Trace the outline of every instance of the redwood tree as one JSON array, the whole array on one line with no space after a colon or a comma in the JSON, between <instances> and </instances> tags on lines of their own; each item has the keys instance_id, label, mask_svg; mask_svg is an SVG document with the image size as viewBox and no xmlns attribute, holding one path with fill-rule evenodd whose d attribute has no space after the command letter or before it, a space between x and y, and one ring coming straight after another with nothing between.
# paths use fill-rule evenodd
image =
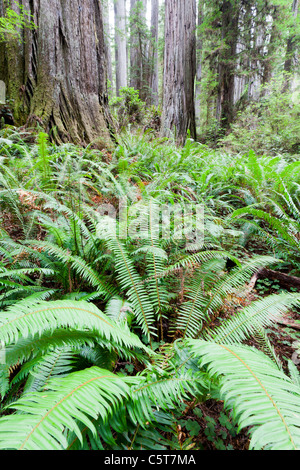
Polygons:
<instances>
[{"instance_id":1,"label":"redwood tree","mask_svg":"<svg viewBox=\"0 0 300 470\"><path fill-rule=\"evenodd\" d=\"M107 93L107 63L101 2L96 0L18 0L20 4L31 14L36 26L34 30L25 29L22 33L23 41L16 39L0 45L0 79L6 83L8 96L11 100L16 125L34 125L38 123L47 131L57 143L68 141L84 145L94 141L100 147L108 145L111 140ZM0 0L2 15L5 10L6 1ZM18 11L18 3L13 3L11 7Z\"/></svg>"},{"instance_id":2,"label":"redwood tree","mask_svg":"<svg viewBox=\"0 0 300 470\"><path fill-rule=\"evenodd\" d=\"M126 29L126 11L125 0L114 0L115 26L115 47L116 69L116 92L118 96L120 89L127 86L127 52Z\"/></svg>"},{"instance_id":3,"label":"redwood tree","mask_svg":"<svg viewBox=\"0 0 300 470\"><path fill-rule=\"evenodd\" d=\"M149 80L149 87L151 91L151 95L150 100L151 104L158 106L159 100L158 66L158 46L159 24L159 0L152 0L151 5L151 38L149 52L149 65L150 69Z\"/></svg>"},{"instance_id":4,"label":"redwood tree","mask_svg":"<svg viewBox=\"0 0 300 470\"><path fill-rule=\"evenodd\" d=\"M148 38L148 32L146 24L146 0L130 0L130 86L139 91L139 95L142 100L146 101L149 93L148 89L149 67L147 54Z\"/></svg>"},{"instance_id":5,"label":"redwood tree","mask_svg":"<svg viewBox=\"0 0 300 470\"><path fill-rule=\"evenodd\" d=\"M195 115L194 92L194 87L196 71L196 37L195 33L196 25L196 0L166 0L165 5L165 41L164 64L164 84L163 88L164 92L163 101L162 127L161 132L162 136L169 136L171 132L176 132L176 137L178 141L183 141L186 137L189 129L192 139L196 137Z\"/></svg>"}]
</instances>

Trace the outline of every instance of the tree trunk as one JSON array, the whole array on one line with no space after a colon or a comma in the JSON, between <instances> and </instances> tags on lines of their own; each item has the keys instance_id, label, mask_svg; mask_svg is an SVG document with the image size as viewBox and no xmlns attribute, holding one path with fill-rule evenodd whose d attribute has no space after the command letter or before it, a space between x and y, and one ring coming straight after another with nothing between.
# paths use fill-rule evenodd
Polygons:
<instances>
[{"instance_id":1,"label":"tree trunk","mask_svg":"<svg viewBox=\"0 0 300 470\"><path fill-rule=\"evenodd\" d=\"M127 55L126 32L126 15L125 0L114 0L115 22L115 47L116 69L116 92L119 97L119 89L127 86Z\"/></svg>"},{"instance_id":2,"label":"tree trunk","mask_svg":"<svg viewBox=\"0 0 300 470\"><path fill-rule=\"evenodd\" d=\"M202 2L198 1L198 27L197 36L196 57L197 55L196 61L197 65L196 70L196 77L195 100L195 105L196 123L200 128L201 108L201 89L202 67L202 52L203 44L202 35L200 29L204 19Z\"/></svg>"},{"instance_id":3,"label":"tree trunk","mask_svg":"<svg viewBox=\"0 0 300 470\"><path fill-rule=\"evenodd\" d=\"M237 43L239 34L238 21L238 9L232 0L223 0L222 9L222 38L225 46L221 52L219 60L219 88L217 104L217 121L219 121L221 128L226 129L230 126L234 116L234 99L236 60Z\"/></svg>"},{"instance_id":4,"label":"tree trunk","mask_svg":"<svg viewBox=\"0 0 300 470\"><path fill-rule=\"evenodd\" d=\"M111 138L109 130L111 121L108 109L107 88L107 63L103 30L103 22L101 6L98 0L36 0L19 0L19 4L23 5L31 14L36 25L36 30L23 31L24 39L23 43L14 40L0 46L2 59L0 63L0 79L6 82L8 96L13 102L13 109L16 125L34 126L37 122L47 131L56 143L71 141L77 144L84 145L94 142L97 147L104 147L111 144ZM18 4L14 3L12 8L19 12Z\"/></svg>"},{"instance_id":5,"label":"tree trunk","mask_svg":"<svg viewBox=\"0 0 300 470\"><path fill-rule=\"evenodd\" d=\"M166 0L165 6L166 10L165 15L165 42L164 65L164 88L162 123L161 136L170 136L170 133L175 132L177 141L182 142L186 139L188 130L192 138L196 138L194 94L194 89L196 70L196 37L195 33L196 23L196 0Z\"/></svg>"},{"instance_id":6,"label":"tree trunk","mask_svg":"<svg viewBox=\"0 0 300 470\"><path fill-rule=\"evenodd\" d=\"M113 76L112 65L111 36L110 21L109 0L103 0L103 7L104 29L104 35L106 48L107 62L107 74L109 82L111 87L113 86Z\"/></svg>"},{"instance_id":7,"label":"tree trunk","mask_svg":"<svg viewBox=\"0 0 300 470\"><path fill-rule=\"evenodd\" d=\"M159 102L159 94L158 71L158 36L159 14L159 0L152 0L151 9L151 42L149 55L150 67L150 77L149 84L151 91L151 96L150 101L152 105L158 106Z\"/></svg>"},{"instance_id":8,"label":"tree trunk","mask_svg":"<svg viewBox=\"0 0 300 470\"><path fill-rule=\"evenodd\" d=\"M146 37L146 0L131 0L130 7L130 86L139 91L139 95L142 100L146 101L148 94L148 84L147 75L149 76L147 68Z\"/></svg>"}]
</instances>

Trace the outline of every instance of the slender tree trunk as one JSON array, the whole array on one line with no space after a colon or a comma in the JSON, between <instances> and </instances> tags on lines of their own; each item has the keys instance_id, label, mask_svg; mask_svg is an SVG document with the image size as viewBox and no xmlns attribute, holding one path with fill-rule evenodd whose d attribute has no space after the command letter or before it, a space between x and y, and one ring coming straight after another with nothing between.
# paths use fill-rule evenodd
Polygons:
<instances>
[{"instance_id":1,"label":"slender tree trunk","mask_svg":"<svg viewBox=\"0 0 300 470\"><path fill-rule=\"evenodd\" d=\"M104 32L105 42L107 53L107 75L111 85L112 87L113 79L112 63L111 42L110 17L109 6L109 0L103 0L103 8L104 28Z\"/></svg>"},{"instance_id":2,"label":"slender tree trunk","mask_svg":"<svg viewBox=\"0 0 300 470\"><path fill-rule=\"evenodd\" d=\"M149 85L152 93L150 100L151 104L158 106L159 102L159 91L158 68L158 37L159 15L159 0L152 0L151 7L151 42L149 55L150 69L151 70L150 75Z\"/></svg>"},{"instance_id":3,"label":"slender tree trunk","mask_svg":"<svg viewBox=\"0 0 300 470\"><path fill-rule=\"evenodd\" d=\"M162 125L161 132L162 136L170 136L170 133L175 132L177 141L184 141L189 130L192 138L196 138L195 114L194 93L194 87L196 71L196 37L195 33L196 25L196 0L166 0L165 5L165 42L164 65L164 91L163 104Z\"/></svg>"},{"instance_id":4,"label":"slender tree trunk","mask_svg":"<svg viewBox=\"0 0 300 470\"><path fill-rule=\"evenodd\" d=\"M147 66L146 37L146 0L131 0L130 15L130 86L139 91L140 98L146 102L148 95L148 85L147 74L148 76Z\"/></svg>"},{"instance_id":5,"label":"slender tree trunk","mask_svg":"<svg viewBox=\"0 0 300 470\"><path fill-rule=\"evenodd\" d=\"M126 32L126 15L125 0L114 0L115 24L115 47L116 69L116 92L118 96L120 88L127 86L127 55Z\"/></svg>"},{"instance_id":6,"label":"slender tree trunk","mask_svg":"<svg viewBox=\"0 0 300 470\"><path fill-rule=\"evenodd\" d=\"M219 87L217 105L217 120L220 124L221 128L227 129L232 121L234 116L234 89L236 65L236 52L239 33L238 24L238 9L233 0L223 0L222 7L222 37L225 46L220 54L219 61Z\"/></svg>"},{"instance_id":7,"label":"slender tree trunk","mask_svg":"<svg viewBox=\"0 0 300 470\"><path fill-rule=\"evenodd\" d=\"M198 1L198 24L196 54L197 58L196 60L197 64L196 71L196 77L195 100L195 108L196 122L198 126L200 126L201 106L201 89L202 67L202 48L203 46L202 35L200 31L200 28L203 22L203 16L202 1Z\"/></svg>"},{"instance_id":8,"label":"slender tree trunk","mask_svg":"<svg viewBox=\"0 0 300 470\"><path fill-rule=\"evenodd\" d=\"M7 94L13 102L13 109L16 125L25 125L32 126L38 123L46 130L57 143L69 141L83 145L94 142L100 147L107 146L111 141L109 129L110 123L107 94L107 63L103 30L103 21L100 1L89 0L19 0L19 4L24 6L32 15L38 29L24 31L24 41L21 43L16 40L1 45L0 78L7 84ZM12 4L12 8L19 12L18 4Z\"/></svg>"}]
</instances>

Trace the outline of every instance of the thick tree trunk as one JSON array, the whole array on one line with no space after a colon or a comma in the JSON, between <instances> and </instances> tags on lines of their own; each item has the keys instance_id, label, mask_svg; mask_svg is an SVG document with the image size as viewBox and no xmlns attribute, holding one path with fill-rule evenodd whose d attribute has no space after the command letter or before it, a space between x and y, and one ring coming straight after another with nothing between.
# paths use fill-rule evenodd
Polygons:
<instances>
[{"instance_id":1,"label":"thick tree trunk","mask_svg":"<svg viewBox=\"0 0 300 470\"><path fill-rule=\"evenodd\" d=\"M149 56L150 68L150 77L149 84L151 91L151 96L150 101L152 105L158 106L159 102L159 90L158 67L158 39L159 15L159 0L152 0L151 7L151 40Z\"/></svg>"},{"instance_id":2,"label":"thick tree trunk","mask_svg":"<svg viewBox=\"0 0 300 470\"><path fill-rule=\"evenodd\" d=\"M150 62L151 66L150 81L150 86L152 94L151 99L151 104L158 106L159 102L159 93L158 60L158 50L159 28L159 0L152 0L151 9L151 43L149 57Z\"/></svg>"},{"instance_id":3,"label":"thick tree trunk","mask_svg":"<svg viewBox=\"0 0 300 470\"><path fill-rule=\"evenodd\" d=\"M127 86L127 54L126 31L126 15L125 0L114 0L115 22L115 36L116 78L116 92L118 96L120 88Z\"/></svg>"},{"instance_id":4,"label":"thick tree trunk","mask_svg":"<svg viewBox=\"0 0 300 470\"><path fill-rule=\"evenodd\" d=\"M46 130L56 143L71 141L84 146L94 141L96 147L104 147L111 144L111 138L109 130L110 124L107 95L107 62L106 58L101 3L96 0L27 0L19 1L31 14L38 29L24 31L24 40L22 44L16 40L1 45L0 79L6 82L8 96L13 102L13 110L16 124L32 126L38 123ZM13 3L13 8L18 11L18 5Z\"/></svg>"},{"instance_id":5,"label":"thick tree trunk","mask_svg":"<svg viewBox=\"0 0 300 470\"><path fill-rule=\"evenodd\" d=\"M166 10L165 15L165 43L164 66L164 92L163 103L162 126L161 132L162 136L170 136L171 132L175 132L177 141L184 141L187 136L187 132L190 131L191 137L196 138L194 94L194 89L196 70L196 37L195 33L196 23L196 0L166 0L165 6Z\"/></svg>"}]
</instances>

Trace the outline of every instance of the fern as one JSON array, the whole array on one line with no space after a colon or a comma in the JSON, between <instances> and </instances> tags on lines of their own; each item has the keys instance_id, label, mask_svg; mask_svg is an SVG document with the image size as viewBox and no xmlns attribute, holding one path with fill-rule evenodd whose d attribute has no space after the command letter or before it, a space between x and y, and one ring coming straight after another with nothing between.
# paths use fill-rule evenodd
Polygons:
<instances>
[{"instance_id":1,"label":"fern","mask_svg":"<svg viewBox=\"0 0 300 470\"><path fill-rule=\"evenodd\" d=\"M240 343L256 334L263 328L268 327L281 318L283 314L293 307L299 307L300 295L298 294L283 293L278 295L271 295L259 300L253 302L248 306L244 308L233 317L223 321L221 325L213 329L206 328L202 335L206 339L212 339L218 343L231 344L236 344Z\"/></svg>"},{"instance_id":2,"label":"fern","mask_svg":"<svg viewBox=\"0 0 300 470\"><path fill-rule=\"evenodd\" d=\"M209 323L215 314L221 309L225 297L235 289L240 288L247 282L252 274L258 270L260 266L264 266L275 261L273 257L257 257L235 268L230 274L226 274L222 276L217 272L214 277L215 281L214 285L208 291L205 276L200 269L186 286L187 292L186 296L187 300L184 301L178 312L178 318L176 322L177 329L182 332L182 337L192 337L201 336L203 326L205 322ZM211 277L208 282L212 283Z\"/></svg>"},{"instance_id":3,"label":"fern","mask_svg":"<svg viewBox=\"0 0 300 470\"><path fill-rule=\"evenodd\" d=\"M101 312L97 307L90 303L84 302L59 301L51 302L39 302L34 304L23 301L1 313L0 320L0 338L6 344L10 344L16 342L21 338L27 338L36 334L40 335L45 331L54 331L57 329L71 327L82 331L90 330L97 336L101 337L107 341L113 341L117 343L121 346L130 347L136 347L144 349L143 345L136 335L132 334L125 324L119 326Z\"/></svg>"},{"instance_id":4,"label":"fern","mask_svg":"<svg viewBox=\"0 0 300 470\"><path fill-rule=\"evenodd\" d=\"M239 429L250 427L251 438L250 449L259 450L295 450L300 448L300 388L276 366L274 362L262 353L250 347L233 345L225 345L199 340L188 340L187 344L191 348L193 353L199 360L200 367L206 367L211 377L217 376L219 380L220 393L226 407L233 410L233 416L239 425Z\"/></svg>"},{"instance_id":5,"label":"fern","mask_svg":"<svg viewBox=\"0 0 300 470\"><path fill-rule=\"evenodd\" d=\"M14 414L0 418L0 448L7 450L15 449L22 450L36 450L40 449L57 450L65 449L69 446L64 431L65 427L76 434L78 438L82 443L82 436L77 421L84 423L96 435L96 430L91 419L100 417L106 421L113 410L129 393L128 383L132 382L132 379L123 379L97 367L69 374L65 379L53 379L48 383L47 390L40 392L35 392L20 399L10 407L22 412L22 414Z\"/></svg>"},{"instance_id":6,"label":"fern","mask_svg":"<svg viewBox=\"0 0 300 470\"><path fill-rule=\"evenodd\" d=\"M155 321L155 316L151 301L147 292L143 284L143 281L136 269L132 260L129 256L125 247L115 234L110 222L106 219L98 228L98 235L105 240L108 248L114 255L115 259L115 266L117 273L117 278L120 284L121 288L125 291L129 301L135 313L138 323L151 342L151 335L153 332L153 325Z\"/></svg>"}]
</instances>

